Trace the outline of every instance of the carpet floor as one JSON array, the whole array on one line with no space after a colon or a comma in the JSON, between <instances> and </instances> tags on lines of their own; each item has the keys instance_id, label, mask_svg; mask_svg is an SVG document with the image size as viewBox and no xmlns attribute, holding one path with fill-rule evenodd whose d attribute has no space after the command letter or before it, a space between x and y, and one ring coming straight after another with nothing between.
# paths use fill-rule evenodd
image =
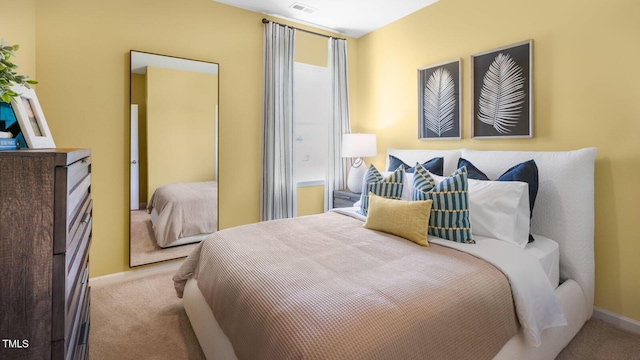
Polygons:
<instances>
[{"instance_id":1,"label":"carpet floor","mask_svg":"<svg viewBox=\"0 0 640 360\"><path fill-rule=\"evenodd\" d=\"M195 336L181 302L176 296L171 278L173 271L123 283L99 287L91 287L91 324L89 348L90 360L110 360L145 359L153 360L172 359L199 360L205 358ZM558 356L556 360L640 360L640 335L621 330L599 320L588 321L574 339Z\"/></svg>"}]
</instances>

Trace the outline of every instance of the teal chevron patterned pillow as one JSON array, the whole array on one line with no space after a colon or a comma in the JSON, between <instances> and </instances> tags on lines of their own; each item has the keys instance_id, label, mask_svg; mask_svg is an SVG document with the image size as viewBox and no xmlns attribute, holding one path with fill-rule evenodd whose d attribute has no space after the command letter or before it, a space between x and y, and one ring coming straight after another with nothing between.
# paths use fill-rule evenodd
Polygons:
<instances>
[{"instance_id":1,"label":"teal chevron patterned pillow","mask_svg":"<svg viewBox=\"0 0 640 360\"><path fill-rule=\"evenodd\" d=\"M413 200L433 200L430 217L428 233L441 238L462 243L475 243L471 234L471 227L469 216L468 188L466 167L459 168L454 174L436 185L434 180L422 166L416 166L416 172L414 176L414 188L412 196Z\"/></svg>"},{"instance_id":2,"label":"teal chevron patterned pillow","mask_svg":"<svg viewBox=\"0 0 640 360\"><path fill-rule=\"evenodd\" d=\"M365 175L361 200L360 209L357 211L362 215L367 215L367 213L369 202L369 194L370 192L376 195L392 199L400 199L403 191L405 173L404 168L399 168L394 172L385 178L380 173L375 167L375 166L371 164Z\"/></svg>"}]
</instances>

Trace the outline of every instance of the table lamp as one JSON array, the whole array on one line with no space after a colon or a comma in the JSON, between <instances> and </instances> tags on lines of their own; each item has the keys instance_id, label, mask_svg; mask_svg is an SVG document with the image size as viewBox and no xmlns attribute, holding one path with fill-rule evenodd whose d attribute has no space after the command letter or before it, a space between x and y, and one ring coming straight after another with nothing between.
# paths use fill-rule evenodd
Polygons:
<instances>
[{"instance_id":1,"label":"table lamp","mask_svg":"<svg viewBox=\"0 0 640 360\"><path fill-rule=\"evenodd\" d=\"M347 182L348 189L354 193L361 193L363 185L363 178L367 168L362 157L373 157L377 155L376 138L376 134L354 133L349 134L343 134L342 145L342 157L346 157L357 158L353 163L348 175Z\"/></svg>"}]
</instances>

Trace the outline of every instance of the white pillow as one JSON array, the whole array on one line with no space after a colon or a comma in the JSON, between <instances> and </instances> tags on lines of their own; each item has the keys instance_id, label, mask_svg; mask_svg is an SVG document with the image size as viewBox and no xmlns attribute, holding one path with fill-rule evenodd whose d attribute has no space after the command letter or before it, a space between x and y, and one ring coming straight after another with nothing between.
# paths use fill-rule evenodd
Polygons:
<instances>
[{"instance_id":1,"label":"white pillow","mask_svg":"<svg viewBox=\"0 0 640 360\"><path fill-rule=\"evenodd\" d=\"M528 184L524 182L512 181L491 181L468 179L469 209L469 217L471 225L472 234L492 238L510 243L523 249L528 243L530 225ZM438 183L446 178L429 173Z\"/></svg>"},{"instance_id":2,"label":"white pillow","mask_svg":"<svg viewBox=\"0 0 640 360\"><path fill-rule=\"evenodd\" d=\"M510 243L522 248L528 244L530 223L529 208L529 199L528 184L524 182L512 181L487 181L468 179L469 204L469 215L473 234L492 238Z\"/></svg>"}]
</instances>

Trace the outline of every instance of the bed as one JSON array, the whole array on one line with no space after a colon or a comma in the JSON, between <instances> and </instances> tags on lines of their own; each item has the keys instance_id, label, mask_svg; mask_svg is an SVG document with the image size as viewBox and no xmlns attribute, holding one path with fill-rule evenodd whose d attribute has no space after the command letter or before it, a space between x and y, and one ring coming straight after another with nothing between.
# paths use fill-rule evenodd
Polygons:
<instances>
[{"instance_id":1,"label":"bed","mask_svg":"<svg viewBox=\"0 0 640 360\"><path fill-rule=\"evenodd\" d=\"M158 187L154 192L147 206L147 210L150 214L155 240L160 247L164 248L198 242L217 230L217 182L212 180L207 182L193 182L170 184Z\"/></svg>"},{"instance_id":2,"label":"bed","mask_svg":"<svg viewBox=\"0 0 640 360\"><path fill-rule=\"evenodd\" d=\"M388 149L388 153L409 164L421 163L436 157L444 157L444 174L455 173L460 157L481 169L490 179L496 179L514 164L535 160L539 176L539 185L529 229L535 240L515 245L496 238L474 235L475 244L458 243L429 235L429 247L421 247L398 236L362 228L367 219L356 208L337 210L321 215L253 224L219 232L207 238L186 260L174 277L176 288L204 352L208 359L284 358L441 358L554 359L592 315L594 286L593 225L594 221L594 167L596 148L562 152L480 151L466 149L441 151ZM426 262L434 266L421 269ZM284 265L292 257L293 264ZM364 283L375 285L365 288Z\"/></svg>"}]
</instances>

